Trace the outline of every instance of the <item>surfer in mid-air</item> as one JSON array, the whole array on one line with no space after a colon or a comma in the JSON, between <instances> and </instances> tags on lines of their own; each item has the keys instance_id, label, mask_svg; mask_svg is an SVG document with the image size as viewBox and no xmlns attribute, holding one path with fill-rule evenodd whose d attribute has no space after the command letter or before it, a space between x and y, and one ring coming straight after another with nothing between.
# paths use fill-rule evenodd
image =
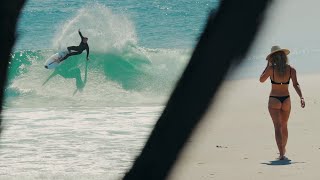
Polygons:
<instances>
[{"instance_id":1,"label":"surfer in mid-air","mask_svg":"<svg viewBox=\"0 0 320 180\"><path fill-rule=\"evenodd\" d=\"M81 44L80 42L79 46L71 46L67 47L69 53L62 59L59 61L61 62L65 60L66 59L71 56L81 54L85 49L87 53L86 59L89 60L89 46L87 42L88 40L88 38L83 36L79 28L78 32L81 38Z\"/></svg>"}]
</instances>

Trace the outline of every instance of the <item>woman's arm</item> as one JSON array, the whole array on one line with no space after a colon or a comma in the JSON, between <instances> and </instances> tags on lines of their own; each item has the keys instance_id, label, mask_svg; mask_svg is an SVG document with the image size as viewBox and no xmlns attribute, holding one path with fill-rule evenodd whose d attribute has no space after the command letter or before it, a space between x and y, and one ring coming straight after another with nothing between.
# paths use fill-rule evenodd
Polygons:
<instances>
[{"instance_id":1,"label":"woman's arm","mask_svg":"<svg viewBox=\"0 0 320 180\"><path fill-rule=\"evenodd\" d=\"M260 80L261 83L265 82L267 78L272 74L270 74L271 72L271 67L269 66L269 62L266 67L262 73L259 80Z\"/></svg>"},{"instance_id":2,"label":"woman's arm","mask_svg":"<svg viewBox=\"0 0 320 180\"><path fill-rule=\"evenodd\" d=\"M302 93L301 88L298 82L297 78L297 74L295 68L291 67L291 79L292 77L293 86L295 90L299 96L301 101L301 107L303 108L305 107L305 103Z\"/></svg>"}]
</instances>

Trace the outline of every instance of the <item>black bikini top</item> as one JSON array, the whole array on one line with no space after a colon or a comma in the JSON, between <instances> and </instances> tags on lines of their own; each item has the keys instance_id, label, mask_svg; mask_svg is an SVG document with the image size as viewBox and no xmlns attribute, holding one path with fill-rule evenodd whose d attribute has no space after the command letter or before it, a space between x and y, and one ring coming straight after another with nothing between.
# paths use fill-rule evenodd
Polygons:
<instances>
[{"instance_id":1,"label":"black bikini top","mask_svg":"<svg viewBox=\"0 0 320 180\"><path fill-rule=\"evenodd\" d=\"M270 79L272 84L281 84L279 85L285 84L289 84L290 83L291 73L291 68L289 65L290 70L290 74L289 78L287 82L281 82L281 83L273 81L271 78L270 76ZM274 76L274 67L273 70L273 79L275 79Z\"/></svg>"}]
</instances>

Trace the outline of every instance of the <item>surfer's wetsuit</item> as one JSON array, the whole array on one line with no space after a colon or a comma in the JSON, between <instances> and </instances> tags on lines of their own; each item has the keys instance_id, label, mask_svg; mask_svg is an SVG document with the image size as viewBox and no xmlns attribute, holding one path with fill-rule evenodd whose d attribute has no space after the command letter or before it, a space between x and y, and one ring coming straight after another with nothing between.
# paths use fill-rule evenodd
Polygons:
<instances>
[{"instance_id":1,"label":"surfer's wetsuit","mask_svg":"<svg viewBox=\"0 0 320 180\"><path fill-rule=\"evenodd\" d=\"M69 53L61 60L59 61L61 62L71 56L81 54L85 49L87 52L87 59L89 55L89 48L88 43L84 43L83 41L84 37L82 35L80 31L78 31L81 38L81 44L80 42L79 46L71 46L67 47L67 48L70 53ZM72 51L74 52L71 52Z\"/></svg>"}]
</instances>

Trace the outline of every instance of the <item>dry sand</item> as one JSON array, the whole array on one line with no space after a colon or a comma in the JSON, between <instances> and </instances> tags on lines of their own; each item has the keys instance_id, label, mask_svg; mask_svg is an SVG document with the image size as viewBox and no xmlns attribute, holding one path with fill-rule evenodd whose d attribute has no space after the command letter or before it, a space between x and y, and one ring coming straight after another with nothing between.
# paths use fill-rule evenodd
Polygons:
<instances>
[{"instance_id":1,"label":"dry sand","mask_svg":"<svg viewBox=\"0 0 320 180\"><path fill-rule=\"evenodd\" d=\"M319 86L320 75L304 75L298 77L306 103L306 107L303 110L300 106L299 98L292 86L292 82L290 82L290 92L292 104L292 109L288 124L289 136L287 147L287 157L292 161L276 161L278 150L275 142L273 125L267 109L268 96L271 88L271 85L269 80L262 84L256 79L227 81L224 85L217 96L215 105L211 106L207 114L190 139L175 166L169 178L171 180L205 180L209 179L228 180L257 180L261 179L282 180L320 180L320 111L320 84Z\"/></svg>"}]
</instances>

